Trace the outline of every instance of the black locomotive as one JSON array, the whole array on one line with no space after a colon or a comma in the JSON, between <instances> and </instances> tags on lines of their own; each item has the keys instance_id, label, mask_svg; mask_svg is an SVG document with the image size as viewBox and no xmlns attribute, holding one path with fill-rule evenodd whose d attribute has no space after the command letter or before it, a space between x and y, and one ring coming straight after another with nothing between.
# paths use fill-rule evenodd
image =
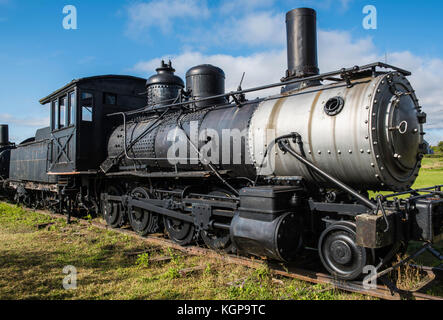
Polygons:
<instances>
[{"instance_id":1,"label":"black locomotive","mask_svg":"<svg viewBox=\"0 0 443 320\"><path fill-rule=\"evenodd\" d=\"M325 268L340 279L350 280L360 277L364 266L371 264L379 267L387 263L412 240L437 241L443 233L443 194L440 186L417 190L410 189L419 173L426 146L423 129L426 118L406 77L411 73L393 66L377 63L320 74L317 66L316 13L313 9L302 8L287 12L288 70L281 82L251 89L225 93L225 72L211 64L192 67L186 74L186 84L175 74L171 64L162 63L156 74L147 80L128 76L99 76L75 80L40 101L51 109L50 127L39 129L35 136L17 145L8 142L7 126L0 126L0 172L5 192L12 193L16 201L30 206L45 208L71 215L92 212L102 215L110 226L117 228L127 223L141 235L165 231L171 239L183 246L201 238L210 249L241 252L282 261L294 261L304 247L316 247ZM281 94L247 101L245 93L281 86ZM395 193L370 199L368 191L391 191Z\"/></svg>"}]
</instances>

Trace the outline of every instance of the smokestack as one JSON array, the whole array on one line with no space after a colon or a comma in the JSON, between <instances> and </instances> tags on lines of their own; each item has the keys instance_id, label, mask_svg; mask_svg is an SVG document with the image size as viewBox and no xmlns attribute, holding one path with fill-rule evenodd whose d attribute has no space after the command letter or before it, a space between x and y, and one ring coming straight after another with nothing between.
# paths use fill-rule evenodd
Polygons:
<instances>
[{"instance_id":1,"label":"smokestack","mask_svg":"<svg viewBox=\"0 0 443 320\"><path fill-rule=\"evenodd\" d=\"M287 47L288 69L286 72L286 80L290 78L299 78L311 76L319 74L317 51L316 13L315 10L308 8L299 8L287 12L286 17L287 39Z\"/></svg>"},{"instance_id":2,"label":"smokestack","mask_svg":"<svg viewBox=\"0 0 443 320\"><path fill-rule=\"evenodd\" d=\"M9 143L9 132L8 125L2 124L4 125L0 125L0 145L8 145Z\"/></svg>"}]
</instances>

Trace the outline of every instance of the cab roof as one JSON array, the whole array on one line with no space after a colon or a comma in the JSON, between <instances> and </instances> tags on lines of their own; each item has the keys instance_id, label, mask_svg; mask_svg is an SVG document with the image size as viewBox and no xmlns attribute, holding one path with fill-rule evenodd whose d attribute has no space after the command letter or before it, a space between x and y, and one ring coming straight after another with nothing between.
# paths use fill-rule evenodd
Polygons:
<instances>
[{"instance_id":1,"label":"cab roof","mask_svg":"<svg viewBox=\"0 0 443 320\"><path fill-rule=\"evenodd\" d=\"M72 87L79 85L79 84L97 80L128 80L141 81L146 82L146 79L138 77L126 75L97 75L99 76L94 76L75 79L70 82L61 88L53 92L49 95L41 99L39 102L43 105L50 102L52 99L62 92Z\"/></svg>"}]
</instances>

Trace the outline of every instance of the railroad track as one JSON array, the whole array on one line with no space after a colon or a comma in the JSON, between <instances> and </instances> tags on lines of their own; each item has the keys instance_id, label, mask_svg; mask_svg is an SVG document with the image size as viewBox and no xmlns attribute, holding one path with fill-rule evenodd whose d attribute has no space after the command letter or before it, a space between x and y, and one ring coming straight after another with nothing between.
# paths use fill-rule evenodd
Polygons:
<instances>
[{"instance_id":1,"label":"railroad track","mask_svg":"<svg viewBox=\"0 0 443 320\"><path fill-rule=\"evenodd\" d=\"M272 263L262 260L220 253L213 250L197 246L189 246L183 247L168 239L156 236L150 236L144 237L140 236L131 230L122 228L118 229L111 228L105 224L95 221L91 221L72 217L70 221L75 221L83 225L91 225L100 229L107 230L141 239L147 243L154 245L171 248L189 255L201 255L218 259L227 262L245 266L251 268L258 268L265 265L269 266L271 273L278 276L296 279L317 284L322 284L329 285L333 288L387 300L401 300L405 299L424 300L443 300L443 297L433 296L416 291L406 291L392 292L386 285L378 285L376 289L365 289L361 282L353 281L340 281L327 274L284 265ZM426 287L438 276L433 268L427 267L420 267L420 269L426 272L431 280L424 284L421 288ZM55 218L66 218L66 216L42 210L34 210L37 212Z\"/></svg>"}]
</instances>

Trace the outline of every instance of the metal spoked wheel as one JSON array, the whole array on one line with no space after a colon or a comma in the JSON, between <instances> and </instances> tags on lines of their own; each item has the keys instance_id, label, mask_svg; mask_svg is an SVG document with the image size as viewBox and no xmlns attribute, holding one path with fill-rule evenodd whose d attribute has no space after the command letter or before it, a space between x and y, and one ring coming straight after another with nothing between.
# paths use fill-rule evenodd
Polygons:
<instances>
[{"instance_id":1,"label":"metal spoked wheel","mask_svg":"<svg viewBox=\"0 0 443 320\"><path fill-rule=\"evenodd\" d=\"M232 242L230 235L230 231L228 230L216 229L218 230L209 230L211 231L202 230L200 233L201 238L208 247L214 250L227 252L228 253L235 251L235 247ZM215 190L211 192L210 191L209 195L218 196L230 197L233 195L227 191L223 190Z\"/></svg>"},{"instance_id":2,"label":"metal spoked wheel","mask_svg":"<svg viewBox=\"0 0 443 320\"><path fill-rule=\"evenodd\" d=\"M106 200L102 201L102 211L103 217L109 226L113 228L117 228L121 227L124 223L124 213L122 207L120 203ZM110 195L116 195L118 196L122 194L122 192L120 188L116 186L112 186L107 187L106 192Z\"/></svg>"},{"instance_id":3,"label":"metal spoked wheel","mask_svg":"<svg viewBox=\"0 0 443 320\"><path fill-rule=\"evenodd\" d=\"M366 249L357 245L356 242L356 228L354 223L342 221L333 224L326 229L322 234L320 238L318 247L321 260L324 266L329 272L332 275L342 280L353 280L358 278L362 275L363 269L366 265L368 260L368 255Z\"/></svg>"},{"instance_id":4,"label":"metal spoked wheel","mask_svg":"<svg viewBox=\"0 0 443 320\"><path fill-rule=\"evenodd\" d=\"M195 232L195 228L193 224L186 222L166 217L164 217L164 223L166 231L170 239L177 243L181 245L187 245L191 243L194 237Z\"/></svg>"},{"instance_id":5,"label":"metal spoked wheel","mask_svg":"<svg viewBox=\"0 0 443 320\"><path fill-rule=\"evenodd\" d=\"M133 230L140 235L145 236L151 233L155 233L158 229L158 216L146 210L141 209L137 208L129 208L128 214L129 222ZM132 198L144 199L149 199L150 197L147 189L141 187L136 187L131 193Z\"/></svg>"}]
</instances>

